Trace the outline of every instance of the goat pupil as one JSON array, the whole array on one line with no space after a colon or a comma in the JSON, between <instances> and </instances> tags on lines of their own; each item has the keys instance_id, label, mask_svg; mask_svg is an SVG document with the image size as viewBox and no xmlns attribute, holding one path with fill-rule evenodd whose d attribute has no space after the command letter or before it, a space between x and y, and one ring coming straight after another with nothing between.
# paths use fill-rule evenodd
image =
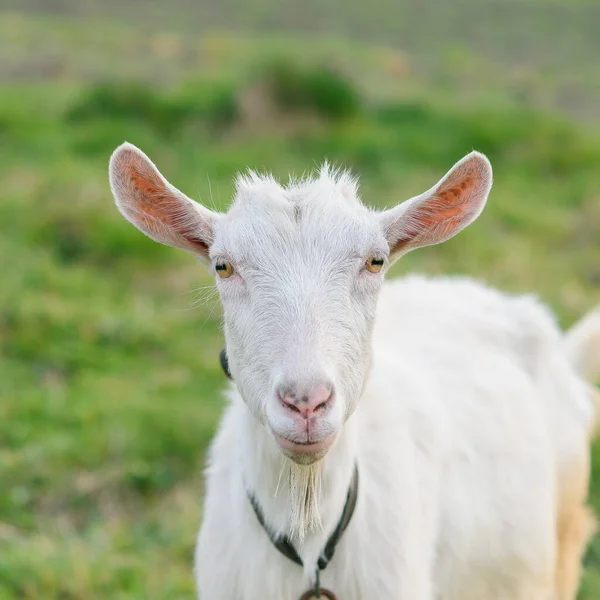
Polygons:
<instances>
[{"instance_id":1,"label":"goat pupil","mask_svg":"<svg viewBox=\"0 0 600 600\"><path fill-rule=\"evenodd\" d=\"M372 259L371 264L375 266L378 266L383 265L383 259Z\"/></svg>"},{"instance_id":2,"label":"goat pupil","mask_svg":"<svg viewBox=\"0 0 600 600\"><path fill-rule=\"evenodd\" d=\"M219 271L225 271L226 269L226 265L224 264L217 264L216 266L216 270Z\"/></svg>"}]
</instances>

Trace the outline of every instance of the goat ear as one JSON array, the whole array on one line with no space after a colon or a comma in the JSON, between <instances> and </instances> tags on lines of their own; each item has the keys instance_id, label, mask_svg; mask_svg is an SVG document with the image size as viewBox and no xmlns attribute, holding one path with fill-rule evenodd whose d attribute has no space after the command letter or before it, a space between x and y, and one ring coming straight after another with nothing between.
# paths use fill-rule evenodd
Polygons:
<instances>
[{"instance_id":1,"label":"goat ear","mask_svg":"<svg viewBox=\"0 0 600 600\"><path fill-rule=\"evenodd\" d=\"M157 242L187 250L194 254L205 262L208 262L208 252L214 236L214 226L220 216L192 200L168 183L148 157L136 147L128 143L124 143L115 150L110 160L109 169L110 186L117 206L123 216L141 231Z\"/></svg>"},{"instance_id":2,"label":"goat ear","mask_svg":"<svg viewBox=\"0 0 600 600\"><path fill-rule=\"evenodd\" d=\"M492 169L489 161L482 153L472 152L459 161L434 187L424 193L380 214L380 222L389 245L392 260L417 247L437 244L449 239L476 219L483 209L492 185Z\"/></svg>"}]
</instances>

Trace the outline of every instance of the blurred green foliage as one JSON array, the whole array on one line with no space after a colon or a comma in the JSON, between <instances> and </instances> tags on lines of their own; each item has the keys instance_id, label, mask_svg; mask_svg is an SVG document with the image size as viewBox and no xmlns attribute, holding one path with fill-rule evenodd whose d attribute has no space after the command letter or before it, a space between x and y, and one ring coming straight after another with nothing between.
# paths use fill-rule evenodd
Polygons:
<instances>
[{"instance_id":1,"label":"blurred green foliage","mask_svg":"<svg viewBox=\"0 0 600 600\"><path fill-rule=\"evenodd\" d=\"M280 60L262 67L262 76L276 105L280 110L293 112L298 111L314 112L319 116L334 119L340 119L351 116L359 112L360 102L357 92L349 81L339 74L332 70L322 66L303 68L292 62Z\"/></svg>"},{"instance_id":2,"label":"blurred green foliage","mask_svg":"<svg viewBox=\"0 0 600 600\"><path fill-rule=\"evenodd\" d=\"M193 51L197 42L176 34L147 36L156 45L147 47L129 30L57 19L51 21L0 13L1 45L12 39L26 74L31 65L27 47L81 48L54 72L6 76L0 91L0 542L0 600L22 598L175 600L193 597L192 550L200 518L205 451L223 405L220 392L225 382L217 359L222 340L218 300L210 279L192 258L151 242L122 220L111 203L106 166L112 150L126 138L144 149L174 185L213 208L225 209L231 197L233 175L244 168L270 169L278 177L301 173L326 158L360 173L364 202L377 207L389 206L429 188L455 161L475 147L491 156L496 182L487 208L477 223L446 244L409 254L393 269L396 276L408 271L469 274L506 289L541 294L566 327L599 300L600 202L598 187L600 136L595 126L581 126L563 115L500 95L489 100L474 93L468 97L420 80L399 54L342 41L259 38L249 41L223 35L202 37L203 61ZM587 556L581 600L600 598L600 541L595 541ZM146 71L150 56L180 65L177 77L160 77ZM600 463L595 460L592 502L600 509ZM468 54L460 61L473 65L485 86L488 72ZM194 66L183 68L174 56L191 56ZM116 72L108 78L106 64Z\"/></svg>"},{"instance_id":3,"label":"blurred green foliage","mask_svg":"<svg viewBox=\"0 0 600 600\"><path fill-rule=\"evenodd\" d=\"M135 122L150 128L163 135L177 135L181 128L201 119L211 126L226 125L234 120L237 114L237 105L231 87L214 82L195 85L189 83L177 93L167 93L146 83L108 83L96 84L88 90L66 112L66 121L73 124L99 126L104 121L123 125L123 122Z\"/></svg>"}]
</instances>

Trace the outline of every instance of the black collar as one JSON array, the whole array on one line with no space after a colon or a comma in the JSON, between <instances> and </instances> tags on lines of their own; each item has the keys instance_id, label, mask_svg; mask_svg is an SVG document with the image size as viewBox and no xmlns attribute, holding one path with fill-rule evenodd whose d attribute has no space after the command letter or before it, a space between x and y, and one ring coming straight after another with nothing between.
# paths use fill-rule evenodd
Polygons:
<instances>
[{"instance_id":1,"label":"black collar","mask_svg":"<svg viewBox=\"0 0 600 600\"><path fill-rule=\"evenodd\" d=\"M222 369L227 377L231 380L232 376L229 367L229 363L227 354L226 347L223 347L220 352L219 355L220 362Z\"/></svg>"},{"instance_id":2,"label":"black collar","mask_svg":"<svg viewBox=\"0 0 600 600\"><path fill-rule=\"evenodd\" d=\"M359 475L357 466L355 466L352 479L349 487L345 504L340 518L334 530L328 539L319 559L317 566L317 580L319 571L325 569L333 557L338 543L349 524L353 515L356 505L358 494ZM256 516L260 524L266 532L274 546L285 556L299 565L303 566L302 560L291 542L287 536L276 537L265 523L263 512L254 495L248 491L247 494Z\"/></svg>"}]
</instances>

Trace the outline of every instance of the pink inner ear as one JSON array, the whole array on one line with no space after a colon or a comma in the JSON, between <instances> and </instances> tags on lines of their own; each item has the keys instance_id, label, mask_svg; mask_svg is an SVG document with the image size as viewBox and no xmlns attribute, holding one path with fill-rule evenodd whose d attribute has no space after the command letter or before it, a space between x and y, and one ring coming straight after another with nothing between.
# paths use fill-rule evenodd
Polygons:
<instances>
[{"instance_id":1,"label":"pink inner ear","mask_svg":"<svg viewBox=\"0 0 600 600\"><path fill-rule=\"evenodd\" d=\"M429 224L433 225L456 217L462 215L466 212L470 213L468 206L472 194L475 187L475 183L472 177L466 177L456 185L449 189L445 190L440 190L435 196L435 204L436 210L430 217L430 222L424 222L425 226Z\"/></svg>"},{"instance_id":2,"label":"pink inner ear","mask_svg":"<svg viewBox=\"0 0 600 600\"><path fill-rule=\"evenodd\" d=\"M176 192L167 188L163 180L154 173L141 172L137 166L131 166L129 172L129 181L133 189L136 202L136 209L150 219L146 221L150 236L158 232L153 230L153 224L157 231L161 226L169 229L178 236L185 239L188 244L199 251L205 252L209 249L207 243L198 237L197 224L191 221L189 212L194 209L190 206L185 206L185 199L176 197ZM161 224L156 227L157 223Z\"/></svg>"},{"instance_id":3,"label":"pink inner ear","mask_svg":"<svg viewBox=\"0 0 600 600\"><path fill-rule=\"evenodd\" d=\"M405 225L392 249L392 254L405 249L416 242L424 245L437 243L450 236L454 230L460 229L463 223L471 218L477 207L472 205L471 200L477 185L477 180L472 176L466 175L456 183L451 180L446 182L446 187L437 190L436 193L408 211L404 217Z\"/></svg>"}]
</instances>

